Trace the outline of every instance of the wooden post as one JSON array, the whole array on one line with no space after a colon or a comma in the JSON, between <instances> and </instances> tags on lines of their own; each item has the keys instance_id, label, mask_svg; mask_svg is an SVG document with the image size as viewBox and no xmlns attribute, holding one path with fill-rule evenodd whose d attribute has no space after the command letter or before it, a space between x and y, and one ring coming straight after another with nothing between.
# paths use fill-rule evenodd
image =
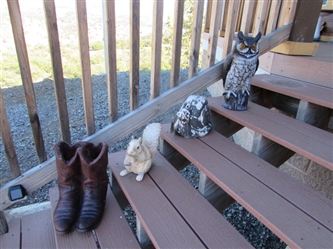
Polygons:
<instances>
[{"instance_id":1,"label":"wooden post","mask_svg":"<svg viewBox=\"0 0 333 249\"><path fill-rule=\"evenodd\" d=\"M192 37L191 42L190 59L188 77L190 78L196 75L197 73L198 62L199 58L200 48L201 38L202 24L203 16L204 4L204 0L198 0L194 2L194 17L192 29Z\"/></svg>"},{"instance_id":2,"label":"wooden post","mask_svg":"<svg viewBox=\"0 0 333 249\"><path fill-rule=\"evenodd\" d=\"M39 162L41 163L47 160L43 137L38 114L36 102L29 61L23 28L21 15L18 0L12 1L7 0L8 8L10 16L12 27L16 50L22 79L27 107L34 140L36 150Z\"/></svg>"},{"instance_id":3,"label":"wooden post","mask_svg":"<svg viewBox=\"0 0 333 249\"><path fill-rule=\"evenodd\" d=\"M8 232L8 225L5 215L3 211L0 211L0 235L4 234Z\"/></svg>"},{"instance_id":4,"label":"wooden post","mask_svg":"<svg viewBox=\"0 0 333 249\"><path fill-rule=\"evenodd\" d=\"M71 142L71 138L70 134L68 113L67 106L66 94L65 89L63 72L62 65L62 59L61 55L59 37L58 30L56 13L54 0L44 0L44 7L48 32L51 58L52 62L54 80L54 84L56 99L58 110L59 121L61 133L62 140L70 144Z\"/></svg>"},{"instance_id":5,"label":"wooden post","mask_svg":"<svg viewBox=\"0 0 333 249\"><path fill-rule=\"evenodd\" d=\"M92 135L95 131L94 116L92 87L91 78L91 73L90 60L89 47L88 30L87 17L86 4L85 0L81 1L76 1L77 15L78 24L79 40L82 74L82 81L83 99L85 115L86 129L87 135Z\"/></svg>"},{"instance_id":6,"label":"wooden post","mask_svg":"<svg viewBox=\"0 0 333 249\"><path fill-rule=\"evenodd\" d=\"M117 83L117 71L116 40L116 35L115 12L115 0L108 0L104 2L104 34L105 40L104 38L105 50L105 63L107 79L108 103L108 110L109 122L112 123L118 119L118 106Z\"/></svg>"},{"instance_id":7,"label":"wooden post","mask_svg":"<svg viewBox=\"0 0 333 249\"><path fill-rule=\"evenodd\" d=\"M130 110L132 111L139 107L140 100L139 97L139 82L140 60L140 0L131 0L130 3Z\"/></svg>"},{"instance_id":8,"label":"wooden post","mask_svg":"<svg viewBox=\"0 0 333 249\"><path fill-rule=\"evenodd\" d=\"M174 16L173 35L172 56L172 62L171 66L172 66L170 74L170 88L172 88L178 85L179 84L180 68L181 51L182 41L183 20L184 10L184 0L176 0L175 3Z\"/></svg>"},{"instance_id":9,"label":"wooden post","mask_svg":"<svg viewBox=\"0 0 333 249\"><path fill-rule=\"evenodd\" d=\"M19 165L15 148L9 123L8 120L7 111L6 113L5 105L2 94L1 85L0 88L0 132L7 158L11 173L12 178L15 178L21 175L21 173Z\"/></svg>"},{"instance_id":10,"label":"wooden post","mask_svg":"<svg viewBox=\"0 0 333 249\"><path fill-rule=\"evenodd\" d=\"M254 0L245 0L243 8L243 15L241 21L241 25L240 30L243 31L244 35L246 35L247 36L250 32L251 34L251 29L253 21L254 7L255 9L256 1Z\"/></svg>"},{"instance_id":11,"label":"wooden post","mask_svg":"<svg viewBox=\"0 0 333 249\"><path fill-rule=\"evenodd\" d=\"M162 42L163 19L163 0L153 1L153 17L152 38L151 61L151 71L150 94L150 100L160 95L160 86L161 64Z\"/></svg>"}]
</instances>

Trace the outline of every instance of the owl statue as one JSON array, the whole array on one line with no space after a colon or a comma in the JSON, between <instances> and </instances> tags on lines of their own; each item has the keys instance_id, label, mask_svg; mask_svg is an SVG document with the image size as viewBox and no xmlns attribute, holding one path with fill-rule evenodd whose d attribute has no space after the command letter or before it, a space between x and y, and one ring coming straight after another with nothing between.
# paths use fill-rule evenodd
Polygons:
<instances>
[{"instance_id":1,"label":"owl statue","mask_svg":"<svg viewBox=\"0 0 333 249\"><path fill-rule=\"evenodd\" d=\"M245 36L242 31L238 31L238 40L235 45L232 52L226 57L223 66L224 68L224 72L222 76L224 89L223 96L223 101L222 106L227 109L234 110L246 110L247 108L248 99L250 94L250 84L253 77L258 68L259 62L258 55L259 57L259 46L258 42L261 37L261 31L255 37Z\"/></svg>"}]
</instances>

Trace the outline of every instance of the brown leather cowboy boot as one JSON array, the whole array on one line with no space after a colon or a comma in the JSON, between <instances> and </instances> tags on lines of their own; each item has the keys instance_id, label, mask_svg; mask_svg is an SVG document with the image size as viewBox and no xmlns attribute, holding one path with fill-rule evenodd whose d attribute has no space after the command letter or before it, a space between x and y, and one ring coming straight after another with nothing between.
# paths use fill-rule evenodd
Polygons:
<instances>
[{"instance_id":1,"label":"brown leather cowboy boot","mask_svg":"<svg viewBox=\"0 0 333 249\"><path fill-rule=\"evenodd\" d=\"M107 171L108 159L108 145L103 143L99 143L96 147L93 143L89 143L83 147L78 149L78 154L80 158L81 164L81 171L83 179L82 182L83 195L81 211L79 218L78 217L77 230L80 232L86 232L91 230L97 227L101 220L104 211L106 195L107 191L108 179Z\"/></svg>"},{"instance_id":2,"label":"brown leather cowboy boot","mask_svg":"<svg viewBox=\"0 0 333 249\"><path fill-rule=\"evenodd\" d=\"M80 159L77 153L77 148L81 147L87 144L86 142L79 142L71 146L65 142L59 142L53 146L54 148L58 178L59 199L53 215L54 226L57 233L62 234L70 232L75 223L80 210L80 202L82 193L81 180L81 172Z\"/></svg>"}]
</instances>

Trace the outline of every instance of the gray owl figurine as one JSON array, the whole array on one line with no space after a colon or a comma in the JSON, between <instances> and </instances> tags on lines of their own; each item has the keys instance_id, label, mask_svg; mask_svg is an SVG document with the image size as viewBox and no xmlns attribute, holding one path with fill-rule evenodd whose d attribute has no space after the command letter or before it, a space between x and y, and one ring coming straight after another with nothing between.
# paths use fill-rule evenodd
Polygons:
<instances>
[{"instance_id":1,"label":"gray owl figurine","mask_svg":"<svg viewBox=\"0 0 333 249\"><path fill-rule=\"evenodd\" d=\"M234 110L247 110L247 105L250 93L250 84L253 77L258 68L259 62L258 55L259 57L259 46L258 42L261 37L261 31L254 37L244 36L243 32L239 30L238 35L238 40L235 45L232 52L226 57L223 65L225 73L222 76L224 89L223 96L223 101L222 106L227 109Z\"/></svg>"}]
</instances>

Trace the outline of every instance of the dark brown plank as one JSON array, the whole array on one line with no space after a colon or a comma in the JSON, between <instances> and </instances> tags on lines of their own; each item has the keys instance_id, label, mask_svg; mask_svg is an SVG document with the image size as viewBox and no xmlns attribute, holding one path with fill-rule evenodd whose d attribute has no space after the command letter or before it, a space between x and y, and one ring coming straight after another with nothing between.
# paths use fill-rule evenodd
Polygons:
<instances>
[{"instance_id":1,"label":"dark brown plank","mask_svg":"<svg viewBox=\"0 0 333 249\"><path fill-rule=\"evenodd\" d=\"M53 229L52 215L50 209L41 211L22 217L22 243L21 248L28 248L26 249L35 248L41 248L45 249L49 248L52 249L56 246Z\"/></svg>"},{"instance_id":2,"label":"dark brown plank","mask_svg":"<svg viewBox=\"0 0 333 249\"><path fill-rule=\"evenodd\" d=\"M34 140L36 150L39 162L41 163L47 160L47 158L41 127L38 113L37 108L35 94L32 79L31 72L27 50L23 28L21 14L18 1L7 1L9 14L10 16L12 27L14 39L21 75L24 91L28 113Z\"/></svg>"},{"instance_id":3,"label":"dark brown plank","mask_svg":"<svg viewBox=\"0 0 333 249\"><path fill-rule=\"evenodd\" d=\"M0 248L7 249L16 249L20 248L21 242L21 219L17 218L17 219L10 220L8 223L8 233L0 235Z\"/></svg>"},{"instance_id":4,"label":"dark brown plank","mask_svg":"<svg viewBox=\"0 0 333 249\"><path fill-rule=\"evenodd\" d=\"M69 119L68 115L66 95L64 83L64 79L62 65L62 59L61 55L59 37L58 30L56 13L54 0L44 0L44 7L49 40L50 52L52 64L55 90L57 107L58 109L59 123L61 132L61 136L62 140L70 144L71 140L69 125Z\"/></svg>"},{"instance_id":5,"label":"dark brown plank","mask_svg":"<svg viewBox=\"0 0 333 249\"><path fill-rule=\"evenodd\" d=\"M278 76L272 75L266 75L256 75L252 80L251 84L258 87L276 92L292 97L310 102L319 105L333 109L333 89L319 86L302 81L293 80Z\"/></svg>"},{"instance_id":6,"label":"dark brown plank","mask_svg":"<svg viewBox=\"0 0 333 249\"><path fill-rule=\"evenodd\" d=\"M83 99L85 115L86 131L87 135L91 135L95 132L94 115L93 103L92 88L91 75L90 58L89 47L88 30L87 15L86 4L85 0L81 1L76 1L77 15L78 26L79 40L80 53L81 63L82 81Z\"/></svg>"},{"instance_id":7,"label":"dark brown plank","mask_svg":"<svg viewBox=\"0 0 333 249\"><path fill-rule=\"evenodd\" d=\"M211 110L255 131L272 140L326 167L329 169L333 170L333 147L332 143L333 139L333 134L291 118L288 117L280 113L275 112L250 102L249 101L248 110L243 112L237 111L231 111L221 107L222 100L221 96L216 98L209 98L209 106Z\"/></svg>"},{"instance_id":8,"label":"dark brown plank","mask_svg":"<svg viewBox=\"0 0 333 249\"><path fill-rule=\"evenodd\" d=\"M200 193L188 183L184 177L171 165L163 157L160 153L157 152L153 160L154 166L149 172L149 174L162 191L172 203L178 211L196 233L200 239L204 243L207 248L250 248L252 247L238 231L227 221L224 218Z\"/></svg>"},{"instance_id":9,"label":"dark brown plank","mask_svg":"<svg viewBox=\"0 0 333 249\"><path fill-rule=\"evenodd\" d=\"M55 240L56 244L56 248L86 248L88 249L97 248L95 240L92 232L80 233L76 231L72 231L72 232L64 235L60 235L55 232L53 226L53 221L52 223L52 228L54 232ZM58 199L59 194L57 188L51 188L49 191L50 198L51 204L51 217L53 217L53 213L55 209Z\"/></svg>"},{"instance_id":10,"label":"dark brown plank","mask_svg":"<svg viewBox=\"0 0 333 249\"><path fill-rule=\"evenodd\" d=\"M119 176L120 171L124 169L123 163L125 156L125 151L121 152L115 153L109 155L109 162L111 170L118 182L131 205L152 242L156 248L204 248L204 246L195 234L173 206L147 174L141 182L137 182L134 174L130 174L124 177Z\"/></svg>"},{"instance_id":11,"label":"dark brown plank","mask_svg":"<svg viewBox=\"0 0 333 249\"><path fill-rule=\"evenodd\" d=\"M291 247L304 248L325 248L330 246L332 242L332 232L276 193L274 190L269 188L257 179L243 170L240 166L234 163L219 153L215 148L211 148L198 139L187 139L180 137L176 137L169 132L168 128L164 126L161 136L200 169L204 173L238 202L243 206L272 231ZM209 133L206 138L214 137L214 133ZM229 148L223 148L225 151Z\"/></svg>"},{"instance_id":12,"label":"dark brown plank","mask_svg":"<svg viewBox=\"0 0 333 249\"><path fill-rule=\"evenodd\" d=\"M105 37L105 52L106 56L105 60L106 66L107 83L108 95L108 99L109 121L110 123L116 121L118 118L118 106L117 83L117 68L116 45L116 29L115 6L115 0L110 0L108 1L103 1L104 7L104 15L105 27L104 31Z\"/></svg>"},{"instance_id":13,"label":"dark brown plank","mask_svg":"<svg viewBox=\"0 0 333 249\"><path fill-rule=\"evenodd\" d=\"M333 204L333 202L314 190L300 182L296 179L288 175L261 159L244 149L238 148L240 147L223 136L212 130L212 136L200 138L202 141L210 146L215 148L218 152L241 167L245 171L254 177L294 205L315 219L325 227L333 232L333 217L331 216ZM322 210L319 213L318 210Z\"/></svg>"},{"instance_id":14,"label":"dark brown plank","mask_svg":"<svg viewBox=\"0 0 333 249\"><path fill-rule=\"evenodd\" d=\"M139 244L124 216L121 209L118 204L111 190L108 189L106 204L102 220L99 226L95 230L98 241L101 248L140 248Z\"/></svg>"}]
</instances>

